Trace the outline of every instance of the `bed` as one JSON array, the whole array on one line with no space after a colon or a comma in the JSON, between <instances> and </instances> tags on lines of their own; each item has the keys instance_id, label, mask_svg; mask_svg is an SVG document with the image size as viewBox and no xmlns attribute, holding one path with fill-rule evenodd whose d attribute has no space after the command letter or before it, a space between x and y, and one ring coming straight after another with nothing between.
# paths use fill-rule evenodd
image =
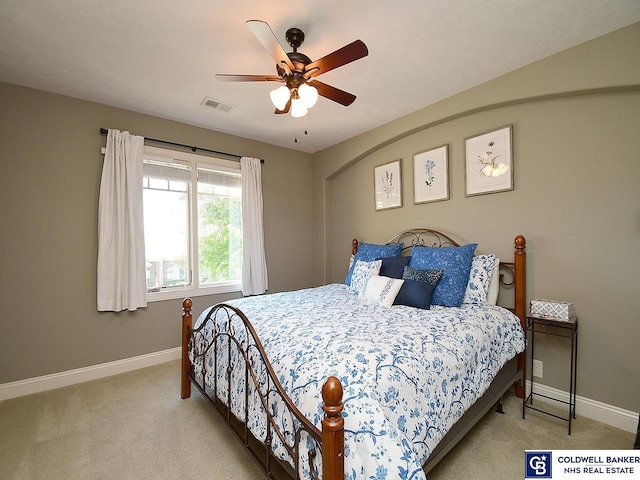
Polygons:
<instances>
[{"instance_id":1,"label":"bed","mask_svg":"<svg viewBox=\"0 0 640 480\"><path fill-rule=\"evenodd\" d=\"M227 423L270 477L335 480L363 478L389 478L424 479L428 472L513 385L518 395L522 395L525 305L525 237L515 237L513 261L498 263L494 256L475 254L475 244L461 245L445 234L431 229L414 229L399 233L383 246L352 243L352 260L345 284L330 284L315 288L240 299L209 307L193 322L191 299L183 300L182 327L182 398L189 398L193 384L224 417ZM437 259L444 254L457 262L462 255L470 264L465 285L464 300L460 306L448 306L448 294L455 289L444 272L452 272L456 267L438 268ZM404 284L424 288L424 278L410 280L415 273L439 276L429 288L434 305L389 304L389 298L399 299ZM491 279L512 290L514 302L509 310L477 299L474 289L487 290ZM382 275L402 264L404 277ZM481 266L493 263L490 273ZM436 255L436 264L431 266L432 255ZM380 271L384 257L386 270Z\"/></svg>"}]
</instances>

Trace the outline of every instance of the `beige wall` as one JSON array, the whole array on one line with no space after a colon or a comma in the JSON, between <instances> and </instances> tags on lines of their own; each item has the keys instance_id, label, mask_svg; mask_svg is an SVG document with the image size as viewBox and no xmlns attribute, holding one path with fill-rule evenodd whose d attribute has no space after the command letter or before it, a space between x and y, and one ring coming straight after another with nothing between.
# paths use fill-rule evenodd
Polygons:
<instances>
[{"instance_id":1,"label":"beige wall","mask_svg":"<svg viewBox=\"0 0 640 480\"><path fill-rule=\"evenodd\" d=\"M637 394L640 389L639 323L635 305L635 271L640 265L640 134L640 25L636 24L509 74L311 156L302 153L120 109L0 83L0 161L3 183L0 193L0 271L4 276L0 296L0 384L177 347L179 340L179 301L157 302L135 313L98 313L95 308L96 216L104 137L98 133L100 127L120 128L138 134L264 158L263 171L267 259L272 292L343 280L352 237L376 243L407 227L430 226L452 234L462 241L477 241L481 252L494 252L503 257L511 256L513 236L523 234L528 238L528 298L545 297L574 301L581 319L578 395L635 411L640 410ZM507 124L513 124L515 191L464 198L463 138ZM450 145L451 200L413 206L412 154L445 143ZM404 208L383 212L373 212L372 167L397 158L403 158ZM565 346L552 339L539 342L539 357L544 363L544 383L566 390L562 373L567 362ZM225 297L196 297L193 307L198 310Z\"/></svg>"},{"instance_id":2,"label":"beige wall","mask_svg":"<svg viewBox=\"0 0 640 480\"><path fill-rule=\"evenodd\" d=\"M526 67L393 122L314 155L314 226L316 283L344 280L352 237L371 242L383 242L402 229L429 226L453 235L462 242L479 242L479 253L495 252L503 259L512 255L514 235L524 234L528 242L528 298L551 298L574 302L580 317L578 395L634 411L639 411L640 371L640 324L636 307L637 273L640 264L640 41L640 23ZM464 194L464 138L509 124L513 125L515 184L514 191L466 198ZM412 154L447 143L450 149L450 201L413 205ZM402 158L404 207L375 213L373 203L373 167ZM544 378L536 381L568 391L568 345L556 337L540 336L536 338L536 357L544 362Z\"/></svg>"},{"instance_id":3,"label":"beige wall","mask_svg":"<svg viewBox=\"0 0 640 480\"><path fill-rule=\"evenodd\" d=\"M265 241L270 290L279 291L310 286L312 282L312 265L307 254L312 239L311 156L298 152L124 110L7 84L0 83L0 162L2 174L0 193L0 270L2 277L0 298L0 384L164 350L179 346L181 302L177 300L152 303L137 312L98 313L96 309L97 207L102 160L101 150L107 138L98 132L101 127L128 130L136 134L266 159L263 168ZM197 311L228 296L195 297L193 306Z\"/></svg>"}]
</instances>

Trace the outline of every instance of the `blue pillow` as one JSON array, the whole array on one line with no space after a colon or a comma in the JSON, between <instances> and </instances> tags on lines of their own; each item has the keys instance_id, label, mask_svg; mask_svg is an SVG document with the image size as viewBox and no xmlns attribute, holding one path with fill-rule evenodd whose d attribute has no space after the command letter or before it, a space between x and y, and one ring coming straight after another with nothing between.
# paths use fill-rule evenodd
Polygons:
<instances>
[{"instance_id":1,"label":"blue pillow","mask_svg":"<svg viewBox=\"0 0 640 480\"><path fill-rule=\"evenodd\" d=\"M430 309L432 301L432 296L436 286L442 275L443 270L416 270L409 267L405 267L403 276L404 282L394 302L395 305L404 305L424 309Z\"/></svg>"},{"instance_id":2,"label":"blue pillow","mask_svg":"<svg viewBox=\"0 0 640 480\"><path fill-rule=\"evenodd\" d=\"M391 258L382 258L382 265L380 271L378 275L397 279L402 279L403 277L404 268L409 265L410 257L395 257Z\"/></svg>"},{"instance_id":3,"label":"blue pillow","mask_svg":"<svg viewBox=\"0 0 640 480\"><path fill-rule=\"evenodd\" d=\"M459 247L413 247L411 259L409 266L418 270L440 269L444 272L433 293L432 304L451 307L459 307L462 303L468 282L473 257L477 244L474 243Z\"/></svg>"},{"instance_id":4,"label":"blue pillow","mask_svg":"<svg viewBox=\"0 0 640 480\"><path fill-rule=\"evenodd\" d=\"M439 269L434 269L420 270L407 266L403 271L402 279L408 280L412 280L431 284L435 287L443 274L443 270Z\"/></svg>"},{"instance_id":5,"label":"blue pillow","mask_svg":"<svg viewBox=\"0 0 640 480\"><path fill-rule=\"evenodd\" d=\"M373 261L384 258L400 257L404 245L403 243L388 245L380 245L376 244L360 243L352 264L345 279L345 284L350 285L352 273L357 260L367 261L365 262Z\"/></svg>"}]
</instances>

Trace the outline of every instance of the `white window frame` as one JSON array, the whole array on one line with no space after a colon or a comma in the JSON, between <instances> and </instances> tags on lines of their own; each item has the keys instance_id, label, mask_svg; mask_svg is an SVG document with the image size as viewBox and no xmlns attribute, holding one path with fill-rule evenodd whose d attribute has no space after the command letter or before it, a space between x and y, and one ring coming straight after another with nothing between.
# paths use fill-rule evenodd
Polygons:
<instances>
[{"instance_id":1,"label":"white window frame","mask_svg":"<svg viewBox=\"0 0 640 480\"><path fill-rule=\"evenodd\" d=\"M147 292L147 301L152 302L200 296L240 292L242 291L241 281L218 282L214 285L199 286L199 265L198 258L199 252L198 223L196 215L198 198L197 191L197 164L203 164L215 167L220 170L236 173L240 173L240 163L220 158L150 146L144 145L144 155L187 161L192 162L191 175L190 210L189 214L190 220L190 245L191 253L190 257L192 262L191 269L191 285L164 288L160 292Z\"/></svg>"}]
</instances>

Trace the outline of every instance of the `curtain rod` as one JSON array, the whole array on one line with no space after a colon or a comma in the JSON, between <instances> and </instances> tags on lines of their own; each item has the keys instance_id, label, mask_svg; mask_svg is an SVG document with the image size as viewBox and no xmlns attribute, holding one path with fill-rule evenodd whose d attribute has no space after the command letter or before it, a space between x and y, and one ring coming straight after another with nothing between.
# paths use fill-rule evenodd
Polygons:
<instances>
[{"instance_id":1,"label":"curtain rod","mask_svg":"<svg viewBox=\"0 0 640 480\"><path fill-rule=\"evenodd\" d=\"M197 150L234 157L239 160L243 157L240 155L213 150L184 144L168 141L151 138L145 137L143 139L153 142L182 147L191 149L193 153ZM100 128L100 134L108 134L108 129ZM265 163L263 159L260 159L261 163Z\"/></svg>"}]
</instances>

